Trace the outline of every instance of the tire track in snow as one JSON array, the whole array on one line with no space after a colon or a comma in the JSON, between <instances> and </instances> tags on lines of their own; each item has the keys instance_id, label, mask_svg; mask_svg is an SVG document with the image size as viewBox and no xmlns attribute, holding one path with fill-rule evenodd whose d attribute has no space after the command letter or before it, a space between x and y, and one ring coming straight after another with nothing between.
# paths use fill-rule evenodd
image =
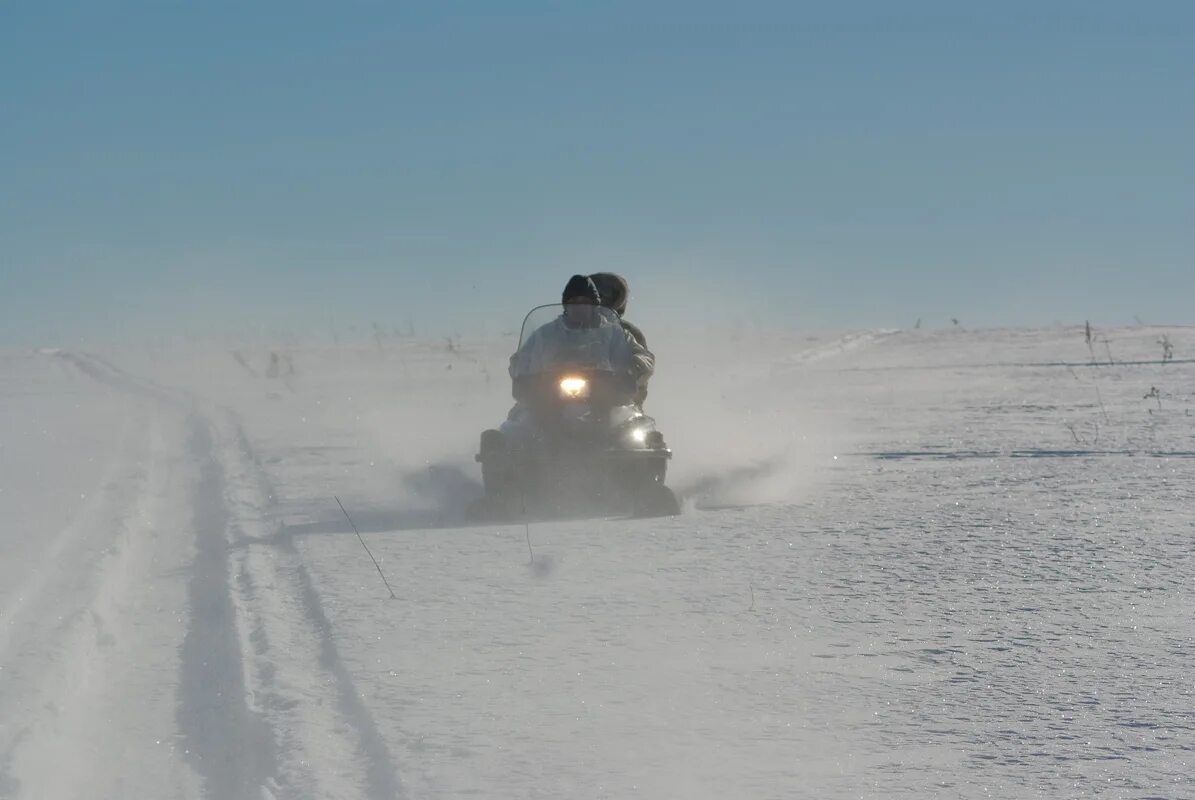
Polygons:
<instances>
[{"instance_id":1,"label":"tire track in snow","mask_svg":"<svg viewBox=\"0 0 1195 800\"><path fill-rule=\"evenodd\" d=\"M205 795L213 800L259 800L268 793L277 771L277 757L273 734L263 717L248 706L244 659L228 559L230 516L226 503L224 472L215 454L210 423L192 409L197 404L191 395L136 377L97 356L58 350L52 354L104 386L154 402L161 408L187 418L188 453L198 472L190 495L195 551L188 587L189 613L186 633L181 644L175 722L187 749L186 759L203 781Z\"/></svg>"},{"instance_id":2,"label":"tire track in snow","mask_svg":"<svg viewBox=\"0 0 1195 800\"><path fill-rule=\"evenodd\" d=\"M96 671L91 654L105 645L99 608L104 608L104 596L110 589L111 573L125 556L125 540L150 476L141 461L147 457L148 435L132 421L145 410L133 398L99 480L87 491L87 500L62 528L52 533L13 589L10 601L0 608L0 740L0 798L47 795L46 784L60 785L65 774L51 760L78 755L69 729L63 732L64 720L93 702Z\"/></svg>"},{"instance_id":3,"label":"tire track in snow","mask_svg":"<svg viewBox=\"0 0 1195 800\"><path fill-rule=\"evenodd\" d=\"M156 384L135 377L113 365L100 357L90 354L59 350L51 353L53 357L59 358L98 383L121 392L169 404L178 404L183 400L184 394L173 392Z\"/></svg>"},{"instance_id":4,"label":"tire track in snow","mask_svg":"<svg viewBox=\"0 0 1195 800\"><path fill-rule=\"evenodd\" d=\"M299 549L290 540L246 534L264 516L273 494L266 472L232 411L205 417L193 395L136 377L97 357L59 350L53 354L100 383L121 391L149 398L190 415L190 454L200 470L193 506L197 553L189 586L192 612L182 651L178 723L211 799L240 800L285 788L287 797L337 796L346 786L328 779L328 773L356 771L359 764L346 765L336 750L348 747L364 765L364 785L351 790L373 800L389 800L406 797L395 762L336 645L334 629ZM317 667L332 677L337 725L310 712L309 686ZM345 722L353 735L344 736ZM283 672L291 681L284 687Z\"/></svg>"},{"instance_id":5,"label":"tire track in snow","mask_svg":"<svg viewBox=\"0 0 1195 800\"><path fill-rule=\"evenodd\" d=\"M277 589L285 585L289 601L314 640L305 646L312 649L319 667L331 677L335 696L335 710L353 733L356 758L364 762L364 796L376 800L392 800L405 797L405 791L392 754L337 647L335 629L324 608L322 599L298 548L290 537L272 535L253 539L234 527L234 539L241 548L243 570L246 575L264 579ZM229 472L235 474L243 494L240 502L247 505L245 518L264 517L264 506L273 494L268 478L243 429L231 411L225 411L221 435L224 457L230 460ZM252 624L260 658L270 660L271 628L278 629L279 615L263 608L263 598L256 596L257 579L251 578L242 582L243 600L257 620ZM285 706L289 701L275 684L265 690L275 695L272 705ZM264 560L254 558L254 551L260 551L264 544L275 549L274 557ZM279 639L303 639L294 631L276 630ZM275 669L258 670L269 674L266 684L274 684ZM274 575L263 575L263 560Z\"/></svg>"},{"instance_id":6,"label":"tire track in snow","mask_svg":"<svg viewBox=\"0 0 1195 800\"><path fill-rule=\"evenodd\" d=\"M181 652L178 725L188 748L188 760L203 779L207 796L220 800L260 800L264 788L276 773L277 755L271 731L265 721L245 704L246 688L236 611L232 600L227 535L229 521L224 502L224 482L222 469L213 454L211 433L201 420L191 421L191 451L202 468L193 503L196 554L189 586L191 613Z\"/></svg>"},{"instance_id":7,"label":"tire track in snow","mask_svg":"<svg viewBox=\"0 0 1195 800\"><path fill-rule=\"evenodd\" d=\"M336 646L333 626L324 612L320 596L305 565L298 568L297 579L306 613L319 634L320 644L320 665L334 675L337 692L338 709L358 734L360 752L366 762L366 778L369 797L379 800L404 797L403 788L394 766L394 759ZM284 545L298 556L298 552L292 542Z\"/></svg>"},{"instance_id":8,"label":"tire track in snow","mask_svg":"<svg viewBox=\"0 0 1195 800\"><path fill-rule=\"evenodd\" d=\"M140 433L133 427L131 415L126 422L100 479L87 501L66 526L55 533L43 551L46 564L60 566L64 572L70 572L63 564L78 570L77 563L85 558L91 560L102 554L104 543L88 542L87 538L99 521L119 516L121 510L131 504L126 487L118 486L119 480L136 460ZM55 600L54 576L41 569L32 569L12 594L12 600L0 609L0 661L9 655L9 642L16 632L33 625L37 628L44 627L40 619ZM32 622L21 618L34 615Z\"/></svg>"},{"instance_id":9,"label":"tire track in snow","mask_svg":"<svg viewBox=\"0 0 1195 800\"><path fill-rule=\"evenodd\" d=\"M179 523L178 509L190 509L192 488L188 472L174 468L186 442L181 418L164 419L159 407L144 414L145 449L134 462L137 466L116 484L127 501L107 519L94 521L88 538L111 537L102 553L83 547L71 555L77 563L58 574L55 604L37 603L42 625L57 616L63 624L39 631L37 641L22 643L24 680L0 684L18 699L17 707L0 710L0 726L19 731L11 749L0 757L0 797L29 798L117 797L200 798L198 777L184 760L175 725L177 677L186 609L185 576L192 560L189 525ZM67 602L71 614L54 613ZM143 751L148 746L154 755L147 759Z\"/></svg>"},{"instance_id":10,"label":"tire track in snow","mask_svg":"<svg viewBox=\"0 0 1195 800\"><path fill-rule=\"evenodd\" d=\"M881 342L901 332L896 329L877 329L847 333L833 340L822 343L817 346L788 355L776 366L779 368L790 368L810 365L843 355Z\"/></svg>"}]
</instances>

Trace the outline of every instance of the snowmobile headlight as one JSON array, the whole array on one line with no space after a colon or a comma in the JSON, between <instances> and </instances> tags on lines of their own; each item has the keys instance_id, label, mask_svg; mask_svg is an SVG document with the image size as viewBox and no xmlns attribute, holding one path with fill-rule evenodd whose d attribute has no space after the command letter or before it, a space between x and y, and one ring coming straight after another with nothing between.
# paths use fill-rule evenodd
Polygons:
<instances>
[{"instance_id":1,"label":"snowmobile headlight","mask_svg":"<svg viewBox=\"0 0 1195 800\"><path fill-rule=\"evenodd\" d=\"M588 393L588 382L585 378L577 377L565 377L559 381L560 392L563 397L571 399L578 399L586 397Z\"/></svg>"}]
</instances>

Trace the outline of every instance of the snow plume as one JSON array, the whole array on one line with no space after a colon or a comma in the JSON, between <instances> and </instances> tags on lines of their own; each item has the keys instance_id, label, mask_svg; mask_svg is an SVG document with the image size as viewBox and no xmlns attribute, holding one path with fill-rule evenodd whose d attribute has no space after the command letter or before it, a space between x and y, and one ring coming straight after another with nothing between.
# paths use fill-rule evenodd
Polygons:
<instances>
[{"instance_id":1,"label":"snow plume","mask_svg":"<svg viewBox=\"0 0 1195 800\"><path fill-rule=\"evenodd\" d=\"M450 526L464 522L463 509L481 493L480 467L474 462L480 431L500 425L513 403L506 363L517 342L512 334L478 339L380 338L328 347L288 343L234 342L212 350L132 360L139 371L237 408L262 444L278 448L271 470L286 474L286 483L297 496L280 498L288 527L321 520L333 528L342 524L330 498L338 494L371 530ZM756 322L707 324L698 319L671 325L640 319L657 362L644 410L655 418L674 454L667 482L692 505L726 505L800 502L814 487L814 477L832 460L834 427L829 409L817 406L815 380L825 380L824 363L812 368L800 354L836 346L836 337L762 331Z\"/></svg>"},{"instance_id":2,"label":"snow plume","mask_svg":"<svg viewBox=\"0 0 1195 800\"><path fill-rule=\"evenodd\" d=\"M470 502L482 495L483 491L479 470L469 468L464 461L454 462L448 460L401 473L398 487L398 496L407 513L400 516L404 523L399 527L409 527L407 520L418 523L418 527L443 527L464 524L465 518L464 511Z\"/></svg>"},{"instance_id":3,"label":"snow plume","mask_svg":"<svg viewBox=\"0 0 1195 800\"><path fill-rule=\"evenodd\" d=\"M833 445L829 412L803 400L812 388L812 373L791 363L792 354L827 345L834 337L797 337L745 332L732 326L716 330L672 327L645 331L658 363L644 410L654 417L674 453L668 483L696 504L748 504L793 502L812 486L816 469L829 463ZM473 460L481 430L499 425L512 404L506 364L515 342L497 338L478 343L408 344L404 357L387 356L387 372L372 377L355 410L381 459L395 468L378 491L388 492L393 501L430 524L445 525L461 521L460 510L481 492L479 469Z\"/></svg>"},{"instance_id":4,"label":"snow plume","mask_svg":"<svg viewBox=\"0 0 1195 800\"><path fill-rule=\"evenodd\" d=\"M403 511L400 517L420 526L444 526L463 523L465 506L482 493L480 469L474 460L481 430L495 426L504 418L512 402L506 364L513 343L500 338L483 342L406 343L402 355L389 355L387 375L374 379L359 408L360 423L371 439L370 449L377 454L377 461L389 467L376 476L372 490Z\"/></svg>"},{"instance_id":5,"label":"snow plume","mask_svg":"<svg viewBox=\"0 0 1195 800\"><path fill-rule=\"evenodd\" d=\"M668 481L684 498L699 505L755 504L797 501L812 487L817 468L830 462L834 446L832 416L806 399L814 378L805 372L780 369L792 352L813 346L792 336L748 334L733 328L704 332L703 336L682 336L667 331L651 341L657 356L657 369L648 403L648 411L655 415L675 455Z\"/></svg>"}]
</instances>

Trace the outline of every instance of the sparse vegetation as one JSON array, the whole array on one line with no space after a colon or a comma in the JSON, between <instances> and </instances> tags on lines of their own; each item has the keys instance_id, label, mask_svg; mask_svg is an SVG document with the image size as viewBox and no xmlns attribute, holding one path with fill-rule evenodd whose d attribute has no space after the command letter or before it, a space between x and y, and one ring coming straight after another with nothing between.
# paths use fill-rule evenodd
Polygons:
<instances>
[{"instance_id":1,"label":"sparse vegetation","mask_svg":"<svg viewBox=\"0 0 1195 800\"><path fill-rule=\"evenodd\" d=\"M1076 444L1085 447L1093 447L1099 442L1100 428L1098 422L1092 422L1093 434L1089 440L1086 436L1079 434L1077 423L1066 423L1065 426L1072 436Z\"/></svg>"},{"instance_id":2,"label":"sparse vegetation","mask_svg":"<svg viewBox=\"0 0 1195 800\"><path fill-rule=\"evenodd\" d=\"M269 355L268 365L266 371L266 376L270 378L283 378L295 375L295 370L292 358L288 353L275 351L271 351Z\"/></svg>"},{"instance_id":3,"label":"sparse vegetation","mask_svg":"<svg viewBox=\"0 0 1195 800\"><path fill-rule=\"evenodd\" d=\"M1109 366L1115 363L1110 347L1110 341L1106 335L1097 335L1091 325L1089 320L1087 320L1084 327L1085 335L1085 342L1089 350L1090 357L1092 365L1096 363L1097 359L1094 352L1094 344L1098 341L1104 345Z\"/></svg>"},{"instance_id":4,"label":"sparse vegetation","mask_svg":"<svg viewBox=\"0 0 1195 800\"><path fill-rule=\"evenodd\" d=\"M1101 337L1101 339L1105 347L1109 365L1114 365L1115 361L1112 355L1110 348L1110 340L1105 336Z\"/></svg>"},{"instance_id":5,"label":"sparse vegetation","mask_svg":"<svg viewBox=\"0 0 1195 800\"><path fill-rule=\"evenodd\" d=\"M1158 342L1163 348L1162 362L1167 363L1173 359L1173 345L1167 335L1162 335Z\"/></svg>"}]
</instances>

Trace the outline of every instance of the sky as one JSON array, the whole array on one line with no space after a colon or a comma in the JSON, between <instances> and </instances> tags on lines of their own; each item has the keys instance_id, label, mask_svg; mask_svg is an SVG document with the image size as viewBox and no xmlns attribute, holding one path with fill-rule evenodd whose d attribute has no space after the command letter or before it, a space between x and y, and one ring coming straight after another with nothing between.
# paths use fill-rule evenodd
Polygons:
<instances>
[{"instance_id":1,"label":"sky","mask_svg":"<svg viewBox=\"0 0 1195 800\"><path fill-rule=\"evenodd\" d=\"M426 332L494 333L510 329L531 304L554 301L571 273L613 269L632 284L630 316L646 328L697 315L813 329L963 324L978 326L1195 322L1195 5L1174 2L910 3L503 2L387 3L157 2L4 3L0 8L0 344L69 344L96 338L381 326Z\"/></svg>"}]
</instances>

